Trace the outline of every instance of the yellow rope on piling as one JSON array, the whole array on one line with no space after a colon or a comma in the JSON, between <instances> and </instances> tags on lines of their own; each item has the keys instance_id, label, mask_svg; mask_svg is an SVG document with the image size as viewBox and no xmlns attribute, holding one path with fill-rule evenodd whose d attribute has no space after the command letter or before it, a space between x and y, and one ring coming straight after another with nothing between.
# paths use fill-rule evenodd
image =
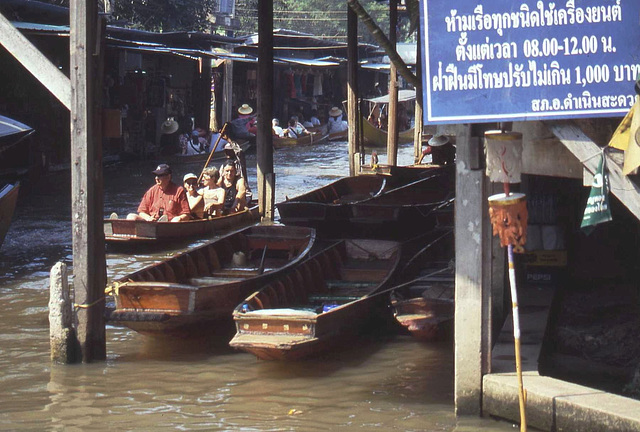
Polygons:
<instances>
[{"instance_id":1,"label":"yellow rope on piling","mask_svg":"<svg viewBox=\"0 0 640 432\"><path fill-rule=\"evenodd\" d=\"M80 304L74 303L74 308L79 309L87 309L94 306L99 303L99 302L104 301L104 297L102 297L89 304Z\"/></svg>"}]
</instances>

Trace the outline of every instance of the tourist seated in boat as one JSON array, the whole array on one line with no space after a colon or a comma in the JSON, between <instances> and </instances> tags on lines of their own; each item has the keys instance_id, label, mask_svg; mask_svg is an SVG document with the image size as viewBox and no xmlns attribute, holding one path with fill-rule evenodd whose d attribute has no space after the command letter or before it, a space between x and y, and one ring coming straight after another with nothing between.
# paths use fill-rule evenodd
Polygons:
<instances>
[{"instance_id":1,"label":"tourist seated in boat","mask_svg":"<svg viewBox=\"0 0 640 432\"><path fill-rule=\"evenodd\" d=\"M431 163L434 165L440 165L445 166L453 164L455 161L456 147L450 142L449 138L443 135L435 135L428 141L428 145L423 149L422 154L418 162L420 165L427 155L431 155Z\"/></svg>"},{"instance_id":2,"label":"tourist seated in boat","mask_svg":"<svg viewBox=\"0 0 640 432\"><path fill-rule=\"evenodd\" d=\"M222 180L221 185L224 190L224 203L222 213L227 214L243 210L246 208L247 191L245 179L236 175L236 166L234 162L228 159L225 163L222 173Z\"/></svg>"},{"instance_id":3,"label":"tourist seated in boat","mask_svg":"<svg viewBox=\"0 0 640 432\"><path fill-rule=\"evenodd\" d=\"M182 186L179 186L172 182L172 170L170 166L166 164L161 164L152 172L155 176L155 185L150 188L144 195L138 209L138 213L131 213L126 218L130 220L158 221L162 222L165 221L178 222L188 220L191 212L189 206L185 190Z\"/></svg>"},{"instance_id":4,"label":"tourist seated in boat","mask_svg":"<svg viewBox=\"0 0 640 432\"><path fill-rule=\"evenodd\" d=\"M210 148L210 144L207 131L206 131L201 128L196 128L189 134L181 134L180 139L181 155L195 155L197 154L208 153Z\"/></svg>"},{"instance_id":5,"label":"tourist seated in boat","mask_svg":"<svg viewBox=\"0 0 640 432\"><path fill-rule=\"evenodd\" d=\"M293 116L289 121L287 131L287 137L292 138L298 138L310 134L310 132L298 121L297 117Z\"/></svg>"},{"instance_id":6,"label":"tourist seated in boat","mask_svg":"<svg viewBox=\"0 0 640 432\"><path fill-rule=\"evenodd\" d=\"M222 212L224 201L224 189L218 184L220 179L220 172L214 167L208 167L203 172L203 188L198 191L199 195L203 198L203 216L206 217L219 216Z\"/></svg>"},{"instance_id":7,"label":"tourist seated in boat","mask_svg":"<svg viewBox=\"0 0 640 432\"><path fill-rule=\"evenodd\" d=\"M330 133L344 132L344 131L348 130L348 126L347 121L343 120L342 111L340 108L333 106L329 112L329 116L327 132Z\"/></svg>"},{"instance_id":8,"label":"tourist seated in boat","mask_svg":"<svg viewBox=\"0 0 640 432\"><path fill-rule=\"evenodd\" d=\"M205 204L203 196L199 193L197 185L198 181L198 177L193 173L187 173L183 178L183 186L186 192L192 219L199 219L203 218L204 212L204 206Z\"/></svg>"},{"instance_id":9,"label":"tourist seated in boat","mask_svg":"<svg viewBox=\"0 0 640 432\"><path fill-rule=\"evenodd\" d=\"M375 103L367 119L373 126L378 127L378 123L381 112L380 107L378 103Z\"/></svg>"},{"instance_id":10,"label":"tourist seated in boat","mask_svg":"<svg viewBox=\"0 0 640 432\"><path fill-rule=\"evenodd\" d=\"M310 116L309 121L311 125L311 127L317 127L321 125L321 122L319 118L318 117L318 113L317 109L312 109L311 114L311 118Z\"/></svg>"},{"instance_id":11,"label":"tourist seated in boat","mask_svg":"<svg viewBox=\"0 0 640 432\"><path fill-rule=\"evenodd\" d=\"M272 119L272 132L274 136L280 137L284 137L285 133L283 129L279 124L279 120L277 118L273 118L275 119Z\"/></svg>"}]
</instances>

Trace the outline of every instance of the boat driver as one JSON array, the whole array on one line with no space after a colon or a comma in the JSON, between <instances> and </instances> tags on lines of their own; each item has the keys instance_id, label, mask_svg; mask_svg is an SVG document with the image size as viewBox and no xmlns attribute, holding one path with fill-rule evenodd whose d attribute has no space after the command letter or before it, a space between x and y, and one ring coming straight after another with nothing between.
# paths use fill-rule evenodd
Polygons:
<instances>
[{"instance_id":1,"label":"boat driver","mask_svg":"<svg viewBox=\"0 0 640 432\"><path fill-rule=\"evenodd\" d=\"M170 166L166 164L161 164L152 172L155 176L155 184L144 195L138 209L138 213L131 213L126 218L130 220L139 220L164 222L169 221L174 222L187 221L190 217L190 210L185 190L182 186L179 186L172 182L172 170Z\"/></svg>"}]
</instances>

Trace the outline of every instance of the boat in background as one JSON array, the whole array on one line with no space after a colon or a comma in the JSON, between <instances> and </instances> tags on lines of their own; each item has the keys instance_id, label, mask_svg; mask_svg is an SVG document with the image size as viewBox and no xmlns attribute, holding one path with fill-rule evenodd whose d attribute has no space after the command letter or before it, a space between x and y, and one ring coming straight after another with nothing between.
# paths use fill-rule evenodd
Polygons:
<instances>
[{"instance_id":1,"label":"boat in background","mask_svg":"<svg viewBox=\"0 0 640 432\"><path fill-rule=\"evenodd\" d=\"M400 243L375 240L340 240L279 276L269 284L250 296L232 312L236 325L236 333L229 346L249 352L263 360L294 360L317 355L329 349L347 344L361 333L387 323L389 294L386 290L392 283L401 256Z\"/></svg>"},{"instance_id":2,"label":"boat in background","mask_svg":"<svg viewBox=\"0 0 640 432\"><path fill-rule=\"evenodd\" d=\"M189 154L176 154L167 156L157 157L170 164L180 164L185 163L206 162L209 156L209 152L199 152L201 153ZM211 158L210 163L222 163L226 158L224 150L224 145L228 142L225 140L221 140L212 157ZM239 149L246 153L251 147L251 143L248 141L242 141L237 143Z\"/></svg>"},{"instance_id":3,"label":"boat in background","mask_svg":"<svg viewBox=\"0 0 640 432\"><path fill-rule=\"evenodd\" d=\"M117 219L104 219L104 225L105 241L107 245L114 246L152 245L158 246L178 240L183 240L220 234L255 224L260 221L259 209L256 205L241 211L208 219L196 219L179 222L165 222Z\"/></svg>"},{"instance_id":4,"label":"boat in background","mask_svg":"<svg viewBox=\"0 0 640 432\"><path fill-rule=\"evenodd\" d=\"M0 191L0 248L9 229L16 205L19 191L19 183L14 184L6 184Z\"/></svg>"},{"instance_id":5,"label":"boat in background","mask_svg":"<svg viewBox=\"0 0 640 432\"><path fill-rule=\"evenodd\" d=\"M314 132L307 135L304 135L297 138L283 137L273 136L273 147L276 149L286 148L298 146L305 146L317 144L323 142L327 140L329 136L326 132L324 133L318 132Z\"/></svg>"},{"instance_id":6,"label":"boat in background","mask_svg":"<svg viewBox=\"0 0 640 432\"><path fill-rule=\"evenodd\" d=\"M123 325L141 333L154 336L186 337L210 333L222 337L231 336L226 332L232 330L232 310L251 294L269 282L281 272L293 267L307 257L315 241L315 231L309 228L269 225L246 228L182 253L121 278L111 284L106 290L115 298L115 308L108 317L111 323Z\"/></svg>"},{"instance_id":7,"label":"boat in background","mask_svg":"<svg viewBox=\"0 0 640 432\"><path fill-rule=\"evenodd\" d=\"M307 128L307 130L311 132L315 132L321 135L328 135L327 140L330 141L346 141L348 137L348 130L339 131L337 132L327 133L328 124L324 124L319 126Z\"/></svg>"},{"instance_id":8,"label":"boat in background","mask_svg":"<svg viewBox=\"0 0 640 432\"><path fill-rule=\"evenodd\" d=\"M365 147L387 147L387 142L388 132L375 126L369 122L366 118L362 117L361 122L362 133ZM414 128L409 129L398 132L398 144L404 144L414 142ZM379 97L364 99L370 105L370 111L373 111L373 107L378 106L388 106L389 100L389 95ZM398 90L398 103L409 102L415 100L415 90Z\"/></svg>"}]
</instances>

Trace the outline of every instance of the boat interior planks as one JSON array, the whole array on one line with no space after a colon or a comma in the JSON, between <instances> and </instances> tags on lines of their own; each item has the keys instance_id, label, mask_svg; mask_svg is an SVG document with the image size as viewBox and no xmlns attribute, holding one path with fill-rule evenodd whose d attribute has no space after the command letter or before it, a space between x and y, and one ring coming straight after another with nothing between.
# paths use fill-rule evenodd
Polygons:
<instances>
[{"instance_id":1,"label":"boat interior planks","mask_svg":"<svg viewBox=\"0 0 640 432\"><path fill-rule=\"evenodd\" d=\"M315 240L315 231L309 228L273 225L248 227L140 270L115 281L107 290L115 299L115 309L110 315L110 320L142 333L158 336L189 336L192 331L203 332L206 326L215 333L215 323L231 322L233 308L279 272L294 265L307 257Z\"/></svg>"},{"instance_id":2,"label":"boat interior planks","mask_svg":"<svg viewBox=\"0 0 640 432\"><path fill-rule=\"evenodd\" d=\"M252 353L262 360L295 360L319 354L327 350L347 343L362 332L387 322L389 293L384 291L393 282L401 254L399 242L362 239L349 239L337 241L285 273L250 296L234 310L233 314L236 325L236 334L230 343L232 347Z\"/></svg>"}]
</instances>

